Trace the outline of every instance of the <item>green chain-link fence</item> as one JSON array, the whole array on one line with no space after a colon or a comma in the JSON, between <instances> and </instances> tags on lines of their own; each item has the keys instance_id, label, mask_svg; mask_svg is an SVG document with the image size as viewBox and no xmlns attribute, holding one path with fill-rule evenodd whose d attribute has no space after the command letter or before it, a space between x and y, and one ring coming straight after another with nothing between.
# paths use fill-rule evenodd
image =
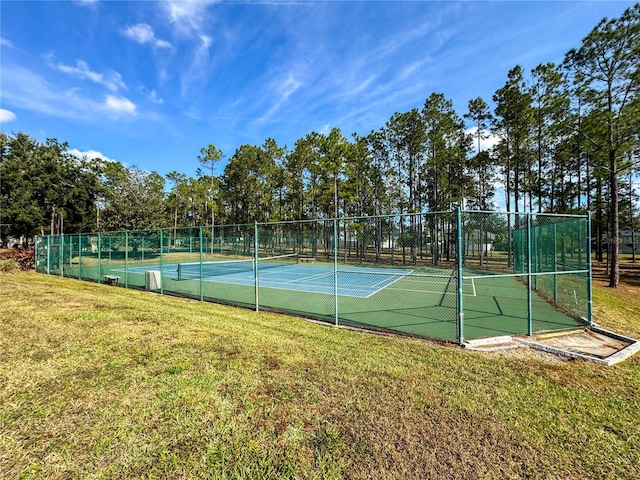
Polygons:
<instances>
[{"instance_id":1,"label":"green chain-link fence","mask_svg":"<svg viewBox=\"0 0 640 480\"><path fill-rule=\"evenodd\" d=\"M529 334L570 329L591 322L590 226L588 216L456 211L434 213L181 228L36 237L36 268L39 272L251 308L280 311L339 324L395 332L456 342L505 334Z\"/></svg>"}]
</instances>

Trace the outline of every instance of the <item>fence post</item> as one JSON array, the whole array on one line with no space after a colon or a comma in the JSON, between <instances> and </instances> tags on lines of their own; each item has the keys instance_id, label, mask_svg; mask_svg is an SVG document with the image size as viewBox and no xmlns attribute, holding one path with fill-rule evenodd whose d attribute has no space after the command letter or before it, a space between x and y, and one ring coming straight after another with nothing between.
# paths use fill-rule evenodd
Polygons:
<instances>
[{"instance_id":1,"label":"fence post","mask_svg":"<svg viewBox=\"0 0 640 480\"><path fill-rule=\"evenodd\" d=\"M82 234L78 234L78 251L79 255L78 262L78 279L81 280L82 278Z\"/></svg>"},{"instance_id":2,"label":"fence post","mask_svg":"<svg viewBox=\"0 0 640 480\"><path fill-rule=\"evenodd\" d=\"M456 253L457 275L457 293L456 297L457 305L458 327L458 342L461 346L464 341L464 321L463 298L463 283L462 260L462 228L461 211L460 207L457 207L456 212L457 235L456 238Z\"/></svg>"},{"instance_id":3,"label":"fence post","mask_svg":"<svg viewBox=\"0 0 640 480\"><path fill-rule=\"evenodd\" d=\"M96 282L101 283L101 279L100 281L101 275L101 235L102 234L98 233L97 245L98 253L98 266Z\"/></svg>"},{"instance_id":4,"label":"fence post","mask_svg":"<svg viewBox=\"0 0 640 480\"><path fill-rule=\"evenodd\" d=\"M528 331L528 335L531 336L533 332L532 317L532 283L531 260L531 214L525 214L527 219L526 228L527 240L526 238L527 246L526 250L527 254L527 313Z\"/></svg>"},{"instance_id":5,"label":"fence post","mask_svg":"<svg viewBox=\"0 0 640 480\"><path fill-rule=\"evenodd\" d=\"M204 294L203 271L203 236L202 227L199 227L199 260L200 264L199 267L200 271L199 278L199 285L200 301L204 301ZM190 234L190 254L192 250L192 237Z\"/></svg>"},{"instance_id":6,"label":"fence post","mask_svg":"<svg viewBox=\"0 0 640 480\"><path fill-rule=\"evenodd\" d=\"M163 229L161 228L159 229L160 251L160 292L161 296L164 293L163 290L163 244L164 246Z\"/></svg>"},{"instance_id":7,"label":"fence post","mask_svg":"<svg viewBox=\"0 0 640 480\"><path fill-rule=\"evenodd\" d=\"M338 302L338 251L337 218L334 218L333 225L334 247L334 257L333 261L334 267L334 304L335 324L337 327L339 323Z\"/></svg>"},{"instance_id":8,"label":"fence post","mask_svg":"<svg viewBox=\"0 0 640 480\"><path fill-rule=\"evenodd\" d=\"M51 235L48 235L47 238L47 274L50 274L50 269L51 261L50 257L51 247Z\"/></svg>"},{"instance_id":9,"label":"fence post","mask_svg":"<svg viewBox=\"0 0 640 480\"><path fill-rule=\"evenodd\" d=\"M257 221L254 221L254 262L255 268L254 272L255 294L255 311L258 312L259 310L259 271L258 252L259 248L258 235L258 225Z\"/></svg>"},{"instance_id":10,"label":"fence post","mask_svg":"<svg viewBox=\"0 0 640 480\"><path fill-rule=\"evenodd\" d=\"M589 327L593 327L593 313L592 290L592 269L591 246L591 212L588 212L587 215L587 293L588 321ZM635 245L632 245L634 249L635 249Z\"/></svg>"},{"instance_id":11,"label":"fence post","mask_svg":"<svg viewBox=\"0 0 640 480\"><path fill-rule=\"evenodd\" d=\"M553 279L553 298L554 302L557 302L557 276L558 278L557 271L557 223L553 222L553 233L552 254L553 252L552 259L552 267L554 272Z\"/></svg>"},{"instance_id":12,"label":"fence post","mask_svg":"<svg viewBox=\"0 0 640 480\"><path fill-rule=\"evenodd\" d=\"M129 256L128 254L129 250L128 239L128 231L129 230L125 231L125 288L128 288L128 260Z\"/></svg>"},{"instance_id":13,"label":"fence post","mask_svg":"<svg viewBox=\"0 0 640 480\"><path fill-rule=\"evenodd\" d=\"M64 270L65 266L64 257L64 234L61 234L60 241L60 258L59 262L61 275L64 279Z\"/></svg>"}]
</instances>

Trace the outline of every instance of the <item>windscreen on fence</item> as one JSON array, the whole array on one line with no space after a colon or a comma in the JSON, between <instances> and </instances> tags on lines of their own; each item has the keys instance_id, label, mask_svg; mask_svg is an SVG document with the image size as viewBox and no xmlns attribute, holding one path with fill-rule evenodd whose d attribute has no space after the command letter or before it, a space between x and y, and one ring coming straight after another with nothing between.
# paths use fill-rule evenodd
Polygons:
<instances>
[{"instance_id":1,"label":"windscreen on fence","mask_svg":"<svg viewBox=\"0 0 640 480\"><path fill-rule=\"evenodd\" d=\"M589 229L588 216L576 216L464 211L197 227L168 228L142 231L102 232L74 235L39 236L36 240L36 271L104 283L251 308L279 311L338 324L459 342L468 339L508 334L523 334L570 329L590 319L589 302L590 292Z\"/></svg>"}]
</instances>

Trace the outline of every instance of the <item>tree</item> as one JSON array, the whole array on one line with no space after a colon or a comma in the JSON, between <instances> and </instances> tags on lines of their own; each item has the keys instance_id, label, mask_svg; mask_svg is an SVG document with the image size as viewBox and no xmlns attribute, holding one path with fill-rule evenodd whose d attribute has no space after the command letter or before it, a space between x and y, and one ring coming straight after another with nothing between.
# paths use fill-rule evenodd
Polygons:
<instances>
[{"instance_id":1,"label":"tree","mask_svg":"<svg viewBox=\"0 0 640 480\"><path fill-rule=\"evenodd\" d=\"M563 74L552 63L537 66L532 71L533 80L530 91L533 104L534 126L534 139L535 161L537 168L537 172L531 172L535 185L531 190L529 200L529 210L533 212L532 198L534 193L537 198L538 214L543 211L543 187L547 182L545 177L548 170L553 173L557 170L553 166L553 159L552 152L557 148L561 138L561 124L568 112L568 96L562 89L564 82ZM570 158L574 153L568 144L569 149L567 153ZM553 210L553 203L549 206Z\"/></svg>"},{"instance_id":2,"label":"tree","mask_svg":"<svg viewBox=\"0 0 640 480\"><path fill-rule=\"evenodd\" d=\"M273 208L274 193L272 181L272 176L276 169L275 155L279 155L277 144L269 138L262 147L251 145L243 145L239 147L226 165L222 179L222 189L227 205L229 217L232 223L239 224L256 221L261 222L270 221Z\"/></svg>"},{"instance_id":3,"label":"tree","mask_svg":"<svg viewBox=\"0 0 640 480\"><path fill-rule=\"evenodd\" d=\"M184 213L188 210L187 201L187 196L183 193L185 190L185 185L187 182L187 178L185 174L179 173L176 171L172 171L164 177L173 184L171 190L166 200L168 208L172 210L174 214L174 237L176 236L176 232L178 225L178 216L179 212L183 212L183 226L185 217Z\"/></svg>"},{"instance_id":4,"label":"tree","mask_svg":"<svg viewBox=\"0 0 640 480\"><path fill-rule=\"evenodd\" d=\"M609 286L616 289L619 284L619 186L620 164L632 143L634 131L633 127L640 112L638 93L640 82L640 3L624 11L620 18L609 20L605 18L584 38L580 48L570 50L565 56L565 64L573 74L575 83L589 89L591 106L604 112L603 119L606 130L606 148L608 161L609 189L610 248L611 264Z\"/></svg>"},{"instance_id":5,"label":"tree","mask_svg":"<svg viewBox=\"0 0 640 480\"><path fill-rule=\"evenodd\" d=\"M108 188L105 200L105 207L102 213L102 225L105 230L131 230L154 229L167 226L167 219L165 215L165 207L164 178L155 172L146 172L135 166L128 168L117 162L110 162L105 167L105 181Z\"/></svg>"},{"instance_id":6,"label":"tree","mask_svg":"<svg viewBox=\"0 0 640 480\"><path fill-rule=\"evenodd\" d=\"M492 164L492 160L488 153L482 149L481 142L489 138L492 116L488 106L481 96L469 101L468 110L464 117L472 122L475 126L475 130L474 134L477 144L477 153L469 162L472 169L475 173L475 197L471 199L470 206L484 210L488 210L490 205L490 200L494 194L494 182Z\"/></svg>"},{"instance_id":7,"label":"tree","mask_svg":"<svg viewBox=\"0 0 640 480\"><path fill-rule=\"evenodd\" d=\"M68 145L49 138L45 143L39 143L23 132L12 137L0 132L0 177L2 181L0 192L0 205L3 241L10 235L27 239L37 233L43 233L47 230L52 234L58 234L85 231L93 225L95 217L95 208L99 185L99 167L96 162L85 159L78 159L67 152Z\"/></svg>"},{"instance_id":8,"label":"tree","mask_svg":"<svg viewBox=\"0 0 640 480\"><path fill-rule=\"evenodd\" d=\"M522 176L530 161L530 138L532 123L531 97L524 80L522 68L517 66L508 72L508 79L504 86L497 91L493 98L496 104L494 126L495 131L501 138L500 157L505 177L506 201L507 212L511 210L512 193L516 213L519 212L519 201L521 194L529 188L528 178ZM521 185L524 178L525 186Z\"/></svg>"},{"instance_id":9,"label":"tree","mask_svg":"<svg viewBox=\"0 0 640 480\"><path fill-rule=\"evenodd\" d=\"M198 158L201 165L211 170L210 181L210 189L207 196L208 198L207 205L211 212L211 238L215 237L214 236L216 201L215 202L216 194L216 187L215 189L216 178L214 174L214 170L215 166L224 156L223 152L212 144L207 147L201 149Z\"/></svg>"}]
</instances>

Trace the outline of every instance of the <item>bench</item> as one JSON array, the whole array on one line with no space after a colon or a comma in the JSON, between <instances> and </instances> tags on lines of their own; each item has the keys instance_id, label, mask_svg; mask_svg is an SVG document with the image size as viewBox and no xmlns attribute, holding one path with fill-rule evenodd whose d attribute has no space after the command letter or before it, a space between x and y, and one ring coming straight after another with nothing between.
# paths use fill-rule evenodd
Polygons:
<instances>
[{"instance_id":1,"label":"bench","mask_svg":"<svg viewBox=\"0 0 640 480\"><path fill-rule=\"evenodd\" d=\"M299 263L314 263L316 259L312 257L301 257L297 260L299 260Z\"/></svg>"},{"instance_id":2,"label":"bench","mask_svg":"<svg viewBox=\"0 0 640 480\"><path fill-rule=\"evenodd\" d=\"M106 284L111 285L117 285L120 278L119 276L113 275L104 275L104 280Z\"/></svg>"}]
</instances>

